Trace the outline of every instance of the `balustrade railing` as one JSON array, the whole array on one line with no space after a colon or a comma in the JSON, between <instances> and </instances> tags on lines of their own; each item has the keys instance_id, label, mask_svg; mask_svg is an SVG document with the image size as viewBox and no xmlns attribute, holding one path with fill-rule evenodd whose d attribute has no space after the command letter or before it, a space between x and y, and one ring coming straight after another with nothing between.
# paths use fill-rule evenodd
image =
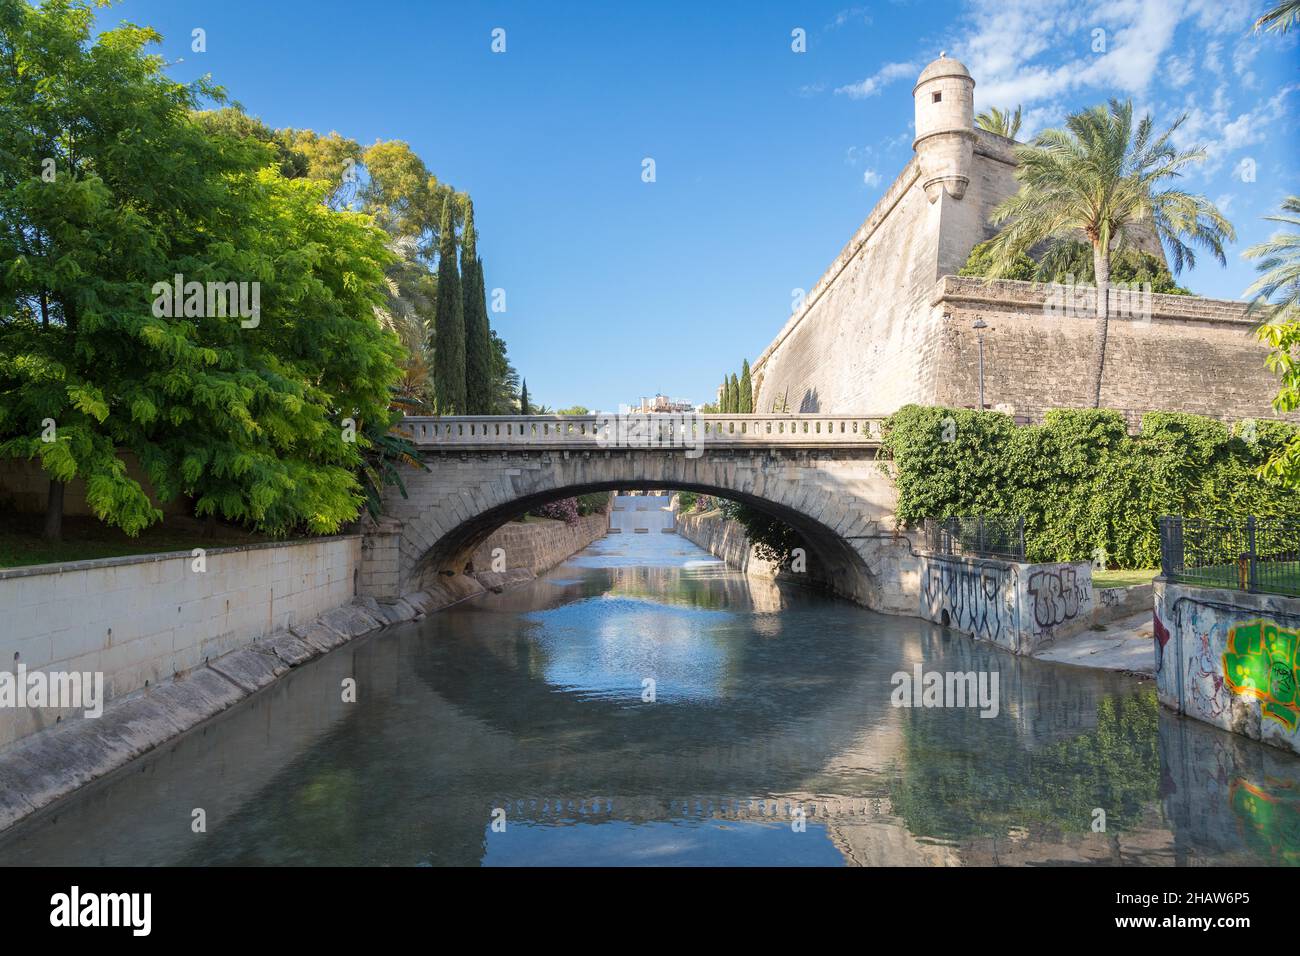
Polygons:
<instances>
[{"instance_id":1,"label":"balustrade railing","mask_svg":"<svg viewBox=\"0 0 1300 956\"><path fill-rule=\"evenodd\" d=\"M701 448L708 445L801 446L838 445L879 445L884 416L806 415L724 415L614 413L579 416L543 415L521 416L407 416L397 426L419 447L468 447L539 446L594 448Z\"/></svg>"}]
</instances>

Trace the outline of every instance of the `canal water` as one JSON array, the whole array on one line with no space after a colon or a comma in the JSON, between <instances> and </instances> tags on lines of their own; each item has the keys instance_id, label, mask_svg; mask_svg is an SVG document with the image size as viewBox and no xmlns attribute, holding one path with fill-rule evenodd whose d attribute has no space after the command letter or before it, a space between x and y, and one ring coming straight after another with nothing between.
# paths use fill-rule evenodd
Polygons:
<instances>
[{"instance_id":1,"label":"canal water","mask_svg":"<svg viewBox=\"0 0 1300 956\"><path fill-rule=\"evenodd\" d=\"M1150 681L1023 659L918 620L882 616L805 591L746 579L674 533L610 535L527 587L473 599L417 622L354 642L299 669L227 713L100 781L0 838L0 864L640 865L1111 864L1293 864L1300 860L1300 760L1162 711ZM997 716L983 717L979 707L905 707L892 704L896 673L912 674L922 671L998 674ZM348 678L356 680L356 702L342 700Z\"/></svg>"}]
</instances>

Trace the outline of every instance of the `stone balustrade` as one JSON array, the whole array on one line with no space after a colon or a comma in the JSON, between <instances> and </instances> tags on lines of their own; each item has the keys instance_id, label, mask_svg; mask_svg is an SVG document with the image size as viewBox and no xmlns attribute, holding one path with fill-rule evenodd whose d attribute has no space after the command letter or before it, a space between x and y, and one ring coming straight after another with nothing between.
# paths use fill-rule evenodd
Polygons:
<instances>
[{"instance_id":1,"label":"stone balustrade","mask_svg":"<svg viewBox=\"0 0 1300 956\"><path fill-rule=\"evenodd\" d=\"M652 414L633 412L573 416L551 415L513 416L407 416L396 428L421 449L489 450L543 448L566 449L702 449L707 446L768 448L873 447L880 445L884 415L763 414Z\"/></svg>"}]
</instances>

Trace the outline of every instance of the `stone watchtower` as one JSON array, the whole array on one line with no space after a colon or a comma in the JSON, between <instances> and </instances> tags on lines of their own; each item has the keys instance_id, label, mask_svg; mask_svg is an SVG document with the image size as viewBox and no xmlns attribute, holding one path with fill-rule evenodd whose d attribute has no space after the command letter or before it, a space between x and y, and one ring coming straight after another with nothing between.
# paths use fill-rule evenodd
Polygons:
<instances>
[{"instance_id":1,"label":"stone watchtower","mask_svg":"<svg viewBox=\"0 0 1300 956\"><path fill-rule=\"evenodd\" d=\"M913 147L921 167L921 184L928 200L933 203L944 190L954 199L961 200L970 181L975 139L973 119L973 90L976 83L964 65L942 54L922 71L913 90L916 138Z\"/></svg>"}]
</instances>

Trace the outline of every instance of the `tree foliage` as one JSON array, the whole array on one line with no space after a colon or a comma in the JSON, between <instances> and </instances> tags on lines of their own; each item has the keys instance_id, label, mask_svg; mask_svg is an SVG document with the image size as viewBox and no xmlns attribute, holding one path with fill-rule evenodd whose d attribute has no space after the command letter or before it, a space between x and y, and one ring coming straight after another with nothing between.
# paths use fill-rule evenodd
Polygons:
<instances>
[{"instance_id":1,"label":"tree foliage","mask_svg":"<svg viewBox=\"0 0 1300 956\"><path fill-rule=\"evenodd\" d=\"M135 453L161 500L192 494L198 514L215 514L277 534L298 528L330 533L355 516L363 498L359 478L368 427L389 427L388 397L401 348L373 319L388 258L382 235L363 214L330 210L323 185L313 180L285 178L285 156L273 143L191 115L204 101L220 101L221 91L204 81L181 85L164 76L161 58L145 53L158 34L129 24L93 36L93 9L89 3L59 0L34 8L19 0L0 0L0 286L0 457L35 457L54 480L85 479L88 503L98 517L133 534L162 517L139 484L127 475L119 452ZM258 283L260 304L254 322L202 308L159 307L158 289L178 276L201 283Z\"/></svg>"},{"instance_id":2,"label":"tree foliage","mask_svg":"<svg viewBox=\"0 0 1300 956\"><path fill-rule=\"evenodd\" d=\"M1256 265L1260 276L1245 292L1252 297L1252 308L1264 318L1257 335L1271 348L1266 365L1280 377L1280 389L1273 403L1276 410L1283 413L1300 410L1300 197L1292 196L1284 199L1282 213L1265 218L1292 228L1274 234L1269 240L1252 246L1243 253L1245 257L1259 260ZM1300 436L1270 456L1260 472L1266 477L1279 480L1300 491Z\"/></svg>"},{"instance_id":3,"label":"tree foliage","mask_svg":"<svg viewBox=\"0 0 1300 956\"><path fill-rule=\"evenodd\" d=\"M1259 465L1298 433L1296 426L1271 420L1248 420L1229 426L1216 420L1180 413L1149 413L1143 418L1141 435L1129 436L1123 416L1110 410L1054 410L1042 426L1016 426L1011 416L990 412L910 405L898 411L887 421L884 447L899 495L898 517L907 524L926 518L1003 514L1024 515L1027 557L1032 561L1091 560L1103 552L1110 566L1145 569L1159 564L1158 519L1165 514L1233 521L1244 515L1300 520L1300 499L1291 490L1257 479Z\"/></svg>"}]
</instances>

